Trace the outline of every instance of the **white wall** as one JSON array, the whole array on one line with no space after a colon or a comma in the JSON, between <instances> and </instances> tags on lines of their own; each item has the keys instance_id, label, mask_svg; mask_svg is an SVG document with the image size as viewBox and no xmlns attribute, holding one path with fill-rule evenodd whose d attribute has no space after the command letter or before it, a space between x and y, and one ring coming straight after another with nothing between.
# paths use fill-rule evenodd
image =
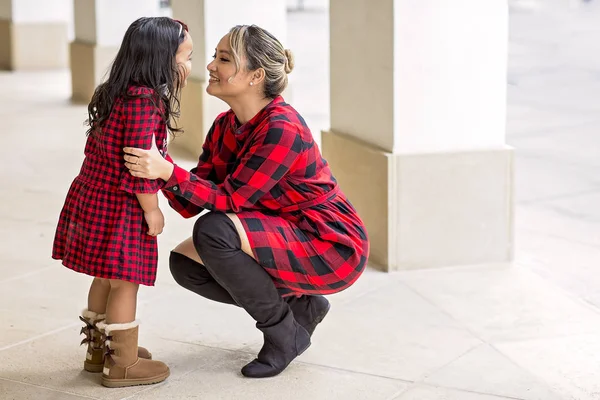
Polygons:
<instances>
[{"instance_id":1,"label":"white wall","mask_svg":"<svg viewBox=\"0 0 600 400\"><path fill-rule=\"evenodd\" d=\"M75 2L75 36L77 40L108 47L116 47L120 46L125 32L131 23L141 17L160 16L165 14L165 10L160 10L158 0L71 0Z\"/></svg>"},{"instance_id":2,"label":"white wall","mask_svg":"<svg viewBox=\"0 0 600 400\"><path fill-rule=\"evenodd\" d=\"M12 18L13 22L18 23L47 22L68 22L72 8L72 0L53 0L49 1L31 0L8 0L8 2L12 2Z\"/></svg>"}]
</instances>

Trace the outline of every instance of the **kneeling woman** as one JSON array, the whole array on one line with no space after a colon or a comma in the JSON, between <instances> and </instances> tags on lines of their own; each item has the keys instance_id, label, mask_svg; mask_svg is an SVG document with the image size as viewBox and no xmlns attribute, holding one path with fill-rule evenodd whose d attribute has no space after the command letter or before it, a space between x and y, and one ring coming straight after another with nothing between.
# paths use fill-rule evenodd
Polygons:
<instances>
[{"instance_id":1,"label":"kneeling woman","mask_svg":"<svg viewBox=\"0 0 600 400\"><path fill-rule=\"evenodd\" d=\"M280 96L287 84L287 74L293 69L293 55L271 34L257 26L235 26L218 44L212 61L207 67L210 77L207 93L227 102L231 109L217 117L208 133L198 165L189 172L173 164L170 158L164 159L155 148L148 150L125 148L125 160L132 176L164 180L163 192L174 209L187 219L205 210L212 211L198 218L191 238L183 242L171 252L170 265L174 279L182 286L206 298L243 307L256 321L256 327L264 333L264 344L256 359L241 369L244 376L251 377L269 377L281 373L292 360L308 348L313 330L329 311L329 303L322 295L340 292L355 282L366 266L369 244L365 228L356 211L339 188L302 117Z\"/></svg>"}]
</instances>

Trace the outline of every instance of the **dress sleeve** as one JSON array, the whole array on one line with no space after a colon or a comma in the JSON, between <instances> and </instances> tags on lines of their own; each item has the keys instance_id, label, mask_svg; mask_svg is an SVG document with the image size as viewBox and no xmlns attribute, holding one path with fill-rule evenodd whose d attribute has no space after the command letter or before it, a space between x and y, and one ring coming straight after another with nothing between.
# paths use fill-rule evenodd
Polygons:
<instances>
[{"instance_id":1,"label":"dress sleeve","mask_svg":"<svg viewBox=\"0 0 600 400\"><path fill-rule=\"evenodd\" d=\"M158 109L150 99L146 98L137 98L132 100L123 102L122 108L124 125L124 147L132 147L145 149L147 150L151 148L153 134L157 143L156 144L159 150L163 151L163 140L160 138L166 138L166 132L159 132L158 130L162 125L162 117ZM153 180L135 177L130 174L126 167L121 174L120 185L121 190L131 193L157 193L160 189L163 183L158 180Z\"/></svg>"},{"instance_id":2,"label":"dress sleeve","mask_svg":"<svg viewBox=\"0 0 600 400\"><path fill-rule=\"evenodd\" d=\"M164 186L165 189L197 206L213 211L230 212L238 212L243 209L251 209L257 201L272 189L288 172L301 155L303 148L303 144L299 130L296 126L286 121L278 120L270 123L260 132L255 135L247 153L243 155L239 165L234 172L226 177L223 183L216 184L176 166L171 177Z\"/></svg>"},{"instance_id":3,"label":"dress sleeve","mask_svg":"<svg viewBox=\"0 0 600 400\"><path fill-rule=\"evenodd\" d=\"M212 176L214 176L214 166L212 162L214 132L216 121L210 129L205 140L202 147L202 151L197 166L193 168L190 172L191 175L196 176L207 181ZM186 218L192 217L198 214L204 210L204 208L193 203L184 197L178 196L174 192L163 189L163 193L168 200L170 206L181 215ZM169 156L166 158L172 162ZM174 168L179 168L176 164Z\"/></svg>"}]
</instances>

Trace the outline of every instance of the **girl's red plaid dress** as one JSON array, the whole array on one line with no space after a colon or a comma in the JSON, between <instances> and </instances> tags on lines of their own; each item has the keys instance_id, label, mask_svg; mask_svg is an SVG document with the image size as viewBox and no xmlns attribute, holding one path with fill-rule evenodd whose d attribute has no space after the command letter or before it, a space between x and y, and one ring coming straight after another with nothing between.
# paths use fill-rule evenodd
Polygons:
<instances>
[{"instance_id":1,"label":"girl's red plaid dress","mask_svg":"<svg viewBox=\"0 0 600 400\"><path fill-rule=\"evenodd\" d=\"M163 190L173 208L186 218L196 215L204 209L236 214L243 223L255 258L272 277L276 286L282 294L328 294L338 292L350 286L363 272L368 258L369 246L366 230L355 209L339 189L327 163L322 157L305 120L279 96L241 127L232 110L219 115L208 134L197 167L189 172L177 166Z\"/></svg>"},{"instance_id":2,"label":"girl's red plaid dress","mask_svg":"<svg viewBox=\"0 0 600 400\"><path fill-rule=\"evenodd\" d=\"M134 193L157 193L160 189L160 182L132 177L123 162L123 147L129 146L150 149L153 134L156 138L156 146L166 156L167 131L166 124L150 97L127 100L117 99L112 111L102 130L102 143L89 136L85 148L85 158L79 174L72 183L59 218L53 245L52 258L62 260L63 265L78 272L101 278L122 280L150 286L155 282L157 266L157 238L147 234L148 229L143 211ZM136 96L152 96L152 90L135 86L129 89L129 94Z\"/></svg>"}]
</instances>

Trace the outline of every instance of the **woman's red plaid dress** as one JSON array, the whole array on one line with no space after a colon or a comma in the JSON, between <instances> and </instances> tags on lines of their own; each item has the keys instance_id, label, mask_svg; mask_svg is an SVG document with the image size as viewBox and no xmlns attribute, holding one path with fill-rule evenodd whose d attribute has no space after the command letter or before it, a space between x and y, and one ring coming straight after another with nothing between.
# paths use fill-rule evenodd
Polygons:
<instances>
[{"instance_id":1,"label":"woman's red plaid dress","mask_svg":"<svg viewBox=\"0 0 600 400\"><path fill-rule=\"evenodd\" d=\"M122 148L128 146L150 149L153 135L155 135L158 149L166 156L167 131L165 122L150 98L139 98L129 100L118 99L102 130L101 144L95 139L89 136L85 148L85 158L79 174L70 187L59 219L54 241L52 258L62 260L63 265L78 272L101 278L122 280L150 286L155 282L157 266L157 238L147 234L148 229L143 211L134 193L157 193L160 189L160 182L132 177L124 165ZM129 89L129 94L136 96L152 96L152 91L146 88L134 87Z\"/></svg>"},{"instance_id":2,"label":"woman's red plaid dress","mask_svg":"<svg viewBox=\"0 0 600 400\"><path fill-rule=\"evenodd\" d=\"M219 116L208 133L198 165L190 173L176 165L172 176L163 188L171 206L184 217L192 217L205 209L236 214L244 224L254 256L271 276L282 294L328 294L338 292L350 286L363 272L368 258L369 246L366 230L356 211L340 190L302 117L279 96L251 120L240 126L231 110Z\"/></svg>"}]
</instances>

